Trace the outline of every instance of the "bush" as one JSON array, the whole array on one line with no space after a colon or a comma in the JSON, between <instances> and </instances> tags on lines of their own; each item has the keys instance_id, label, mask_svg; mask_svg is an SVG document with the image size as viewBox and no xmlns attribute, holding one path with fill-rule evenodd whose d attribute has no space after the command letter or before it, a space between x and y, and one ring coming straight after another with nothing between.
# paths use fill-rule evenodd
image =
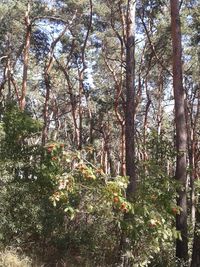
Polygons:
<instances>
[{"instance_id":1,"label":"bush","mask_svg":"<svg viewBox=\"0 0 200 267\"><path fill-rule=\"evenodd\" d=\"M29 267L31 266L31 262L29 258L25 256L21 255L20 254L16 249L12 248L8 248L1 252L0 253L0 267Z\"/></svg>"}]
</instances>

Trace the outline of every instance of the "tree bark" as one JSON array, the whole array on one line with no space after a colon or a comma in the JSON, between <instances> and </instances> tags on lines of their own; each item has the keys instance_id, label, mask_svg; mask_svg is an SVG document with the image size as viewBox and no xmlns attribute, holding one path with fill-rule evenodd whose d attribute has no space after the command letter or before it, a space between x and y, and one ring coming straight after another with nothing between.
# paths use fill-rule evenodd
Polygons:
<instances>
[{"instance_id":1,"label":"tree bark","mask_svg":"<svg viewBox=\"0 0 200 267\"><path fill-rule=\"evenodd\" d=\"M171 31L172 35L173 57L173 82L175 105L175 113L176 135L176 149L177 153L176 166L175 178L180 183L180 187L177 191L177 205L181 208L181 212L176 217L176 226L177 230L181 232L182 240L178 239L176 241L176 256L182 261L188 261L188 248L187 225L187 199L186 188L187 176L186 169L187 165L186 161L187 141L186 119L185 115L184 100L184 92L182 78L182 60L181 62L182 55L181 32L180 20L179 13L179 0L170 0L171 8Z\"/></svg>"},{"instance_id":2,"label":"tree bark","mask_svg":"<svg viewBox=\"0 0 200 267\"><path fill-rule=\"evenodd\" d=\"M127 190L127 197L131 199L136 190L136 181L135 158L135 143L134 124L135 102L135 12L136 0L129 0L127 6L126 29L126 100L125 121L125 125L126 153L126 174L129 178L129 184Z\"/></svg>"},{"instance_id":3,"label":"tree bark","mask_svg":"<svg viewBox=\"0 0 200 267\"><path fill-rule=\"evenodd\" d=\"M193 180L192 182L193 186L193 191L195 190L194 183L195 182L193 181L200 178L199 166L200 158L200 154L198 146L197 128L199 124L200 116L200 90L199 90L196 97L197 97L197 104L196 113L193 122L192 128L193 132L192 149L192 153L193 166L192 173L193 177L191 177ZM193 244L192 258L191 267L196 267L200 266L200 235L199 231L200 227L200 198L199 196L197 200L195 198L195 194L193 193L194 197L194 201L193 205L195 205L195 199L196 201L198 206L194 208L195 215L194 215L196 220L195 221L194 237ZM192 109L193 113L194 111L194 106ZM199 89L199 84L198 87Z\"/></svg>"},{"instance_id":4,"label":"tree bark","mask_svg":"<svg viewBox=\"0 0 200 267\"><path fill-rule=\"evenodd\" d=\"M30 47L31 31L31 24L29 15L30 11L30 4L28 4L28 6L27 11L25 16L26 32L25 44L24 53L24 61L23 72L22 89L20 101L20 109L23 110L24 110L25 106L25 100L27 89L27 82L28 70L29 52Z\"/></svg>"},{"instance_id":5,"label":"tree bark","mask_svg":"<svg viewBox=\"0 0 200 267\"><path fill-rule=\"evenodd\" d=\"M199 222L195 224L194 239L193 243L193 247L192 258L191 267L199 267L200 265L200 240L199 227L200 217L200 213L198 209L196 209L196 222Z\"/></svg>"},{"instance_id":6,"label":"tree bark","mask_svg":"<svg viewBox=\"0 0 200 267\"><path fill-rule=\"evenodd\" d=\"M42 134L42 145L44 146L46 142L48 134L48 130L49 122L48 124L49 111L49 107L50 91L51 87L50 82L50 76L47 69L46 71L45 69L44 78L46 90L45 95L45 100L43 114L43 118L44 122Z\"/></svg>"},{"instance_id":7,"label":"tree bark","mask_svg":"<svg viewBox=\"0 0 200 267\"><path fill-rule=\"evenodd\" d=\"M79 117L78 138L78 149L81 150L83 145L83 113L82 100L84 89L84 76L86 68L87 68L85 56L86 56L86 49L89 37L90 32L92 27L93 7L93 3L92 0L89 0L90 12L89 20L86 34L85 38L83 42L83 45L81 49L81 57L80 55L81 63L81 67L80 69L78 65L78 61L77 63L79 82L79 94L78 113Z\"/></svg>"}]
</instances>

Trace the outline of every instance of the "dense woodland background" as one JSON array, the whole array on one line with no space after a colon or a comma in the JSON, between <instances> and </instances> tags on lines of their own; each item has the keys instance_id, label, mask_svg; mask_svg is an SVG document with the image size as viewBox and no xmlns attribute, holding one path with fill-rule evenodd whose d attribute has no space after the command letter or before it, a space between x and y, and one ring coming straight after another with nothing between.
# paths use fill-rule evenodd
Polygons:
<instances>
[{"instance_id":1,"label":"dense woodland background","mask_svg":"<svg viewBox=\"0 0 200 267\"><path fill-rule=\"evenodd\" d=\"M137 0L0 0L0 7L0 181L0 267L51 266L128 266L168 267L183 266L200 267L200 208L199 204L200 184L200 38L200 2L196 0Z\"/></svg>"}]
</instances>

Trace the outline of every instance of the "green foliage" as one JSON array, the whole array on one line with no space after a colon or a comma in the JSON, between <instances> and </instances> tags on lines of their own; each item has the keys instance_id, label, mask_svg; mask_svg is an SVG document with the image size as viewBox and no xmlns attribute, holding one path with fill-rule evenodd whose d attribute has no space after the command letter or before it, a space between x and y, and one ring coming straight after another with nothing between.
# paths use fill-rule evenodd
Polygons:
<instances>
[{"instance_id":1,"label":"green foliage","mask_svg":"<svg viewBox=\"0 0 200 267\"><path fill-rule=\"evenodd\" d=\"M166 161L173 157L170 145L164 138L153 133L149 138L147 146L152 152L152 158L139 164L140 182L135 200L131 203L126 198L126 189L128 182L128 178L119 176L112 178L104 172L100 166L93 165L88 159L93 148L89 146L80 151L69 150L63 142L49 142L43 147L33 145L35 139L40 132L41 124L35 120L26 112L22 112L12 105L8 105L2 121L2 145L1 150L2 172L7 179L2 180L1 195L0 200L3 205L1 209L2 219L0 224L1 242L4 246L12 244L23 248L30 254L34 252L40 257L40 248L45 246L45 250L48 255L47 260L51 260L49 249L53 248L55 255L55 260L66 257L75 262L70 256L79 257L79 264L93 266L100 262L105 266L119 261L121 236L124 232L130 245L128 250L123 252L122 259L127 259L135 266L146 266L155 260L155 255L163 255L163 262L166 250L173 254L172 244L175 239L181 237L175 229L175 217L180 211L175 203L176 191L176 184L170 177L166 176L165 167Z\"/></svg>"},{"instance_id":2,"label":"green foliage","mask_svg":"<svg viewBox=\"0 0 200 267\"><path fill-rule=\"evenodd\" d=\"M5 111L2 122L3 130L4 128L5 137L2 141L1 150L4 158L11 160L19 160L27 161L28 157L30 158L30 155L34 154L34 152L37 148L37 146L31 143L31 138L37 137L41 130L41 123L36 120L32 119L29 114L25 112L21 112L18 108L11 103L7 105Z\"/></svg>"},{"instance_id":3,"label":"green foliage","mask_svg":"<svg viewBox=\"0 0 200 267\"><path fill-rule=\"evenodd\" d=\"M11 245L18 247L19 246L30 253L34 251L40 256L41 246L46 246L47 251L52 241L53 243L54 234L58 232L58 240L63 234L60 228L63 229L64 217L64 213L57 208L53 207L52 203L50 202L49 197L52 193L52 184L47 180L41 164L43 149L40 147L32 144L35 138L40 134L41 124L37 121L31 118L30 114L19 111L14 105L9 105L3 117L3 129L4 135L1 146L1 172L3 175L0 180L1 184L0 194L1 210L0 235L0 241L4 246Z\"/></svg>"},{"instance_id":4,"label":"green foliage","mask_svg":"<svg viewBox=\"0 0 200 267\"><path fill-rule=\"evenodd\" d=\"M171 245L176 238L181 238L175 227L175 217L180 211L176 204L176 183L171 177L167 177L165 173L165 169L160 166L157 157L143 163L140 167L140 182L136 198L133 203L127 202L125 192L127 187L128 179L124 177L117 177L113 180L104 174L102 170L94 166L85 159L85 153L64 151L60 151L60 144L51 144L46 148L51 157L47 153L47 158L54 161L51 155L58 156L59 150L60 159L56 158L56 163L50 163L54 166L62 162L62 167L60 166L59 170L63 170L64 174L59 172L55 173L53 168L53 175L48 176L54 181L55 189L51 199L55 205L61 205L69 219L75 223L78 218L86 219L86 224L89 228L91 238L97 236L100 243L100 233L107 231L108 226L111 222L115 226L113 230L110 234L111 239L115 240L116 232L120 233L125 232L131 246L131 251L124 251L123 257L128 259L136 266L147 266L157 254L161 253L167 250L174 254L173 249ZM167 142L160 142L152 137L149 141L152 145L150 149L154 149L154 143L156 142L156 150L159 144L161 150L166 152L170 147ZM111 251L115 248L119 252L119 240L112 243L112 247L107 247L104 242L104 260L106 256L106 251ZM91 255L96 259L97 255L102 248L94 243L95 249ZM169 160L171 151L164 154ZM91 239L90 245L97 241L96 239ZM104 230L102 228L102 219L106 220L103 222ZM124 214L128 219L124 222ZM95 231L93 237L90 230ZM109 241L106 237L105 241ZM50 165L47 170L50 170Z\"/></svg>"},{"instance_id":5,"label":"green foliage","mask_svg":"<svg viewBox=\"0 0 200 267\"><path fill-rule=\"evenodd\" d=\"M126 235L131 245L131 250L125 251L124 257L129 259L133 266L148 266L156 256L161 257L162 253L168 251L169 255L173 258L174 252L172 244L175 239L180 238L180 233L176 231L175 222L176 214L179 214L180 210L177 206L175 198L176 196L176 184L170 177L166 177L160 170L159 168L156 169L154 165L145 166L141 167L146 169L146 173L140 175L141 182L138 189L137 195L134 202L134 213L127 218L121 225L125 229ZM148 171L152 168L153 172L147 175Z\"/></svg>"}]
</instances>

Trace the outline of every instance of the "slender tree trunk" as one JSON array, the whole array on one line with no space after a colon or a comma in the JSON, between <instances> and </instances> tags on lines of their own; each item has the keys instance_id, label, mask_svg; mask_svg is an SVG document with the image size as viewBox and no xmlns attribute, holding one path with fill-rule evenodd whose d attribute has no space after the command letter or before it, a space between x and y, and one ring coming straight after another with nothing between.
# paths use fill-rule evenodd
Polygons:
<instances>
[{"instance_id":1,"label":"slender tree trunk","mask_svg":"<svg viewBox=\"0 0 200 267\"><path fill-rule=\"evenodd\" d=\"M86 68L87 68L86 63L85 57L87 44L88 42L89 36L92 26L93 7L93 0L89 0L90 15L89 17L88 26L86 34L81 51L81 62L82 66L79 70L78 64L79 65L77 62L79 81L79 105L78 110L79 118L78 137L78 149L80 149L81 151L83 144L83 113L82 100L84 89L84 76Z\"/></svg>"},{"instance_id":2,"label":"slender tree trunk","mask_svg":"<svg viewBox=\"0 0 200 267\"><path fill-rule=\"evenodd\" d=\"M46 70L44 76L46 90L45 99L43 115L44 122L42 134L42 145L44 146L46 142L48 134L48 130L49 122L48 124L49 112L49 107L50 91L51 88L50 83L50 76L48 72Z\"/></svg>"},{"instance_id":3,"label":"slender tree trunk","mask_svg":"<svg viewBox=\"0 0 200 267\"><path fill-rule=\"evenodd\" d=\"M200 173L198 168L200 160L200 154L198 146L197 127L198 127L200 118L200 91L199 89L197 96L198 101L197 102L197 106L193 127L193 144L192 142L193 150L193 180L200 179L199 178L200 176ZM194 236L193 245L192 258L191 267L196 267L200 266L200 235L199 231L200 227L200 196L196 201L198 206L195 210L195 216L196 220L195 223ZM194 185L194 181L193 182L193 186Z\"/></svg>"},{"instance_id":4,"label":"slender tree trunk","mask_svg":"<svg viewBox=\"0 0 200 267\"><path fill-rule=\"evenodd\" d=\"M136 0L128 0L127 4L126 19L126 36L125 40L126 48L126 95L125 118L125 150L126 170L126 174L129 178L129 182L126 193L127 193L127 198L132 202L134 195L136 191L136 179L135 156L135 129L134 125L135 111L135 54L135 18ZM127 257L122 258L122 254L129 249L129 245L127 241L126 235L128 234L123 230L119 246L119 256L120 260L123 260L122 266L131 266ZM126 221L133 220L128 214L124 214L124 220ZM127 263L124 261L128 261Z\"/></svg>"},{"instance_id":5,"label":"slender tree trunk","mask_svg":"<svg viewBox=\"0 0 200 267\"><path fill-rule=\"evenodd\" d=\"M126 148L126 173L129 178L129 184L127 190L127 195L130 199L133 196L136 190L136 181L135 158L135 141L134 124L135 102L135 12L136 0L129 0L127 5L126 38L127 38L126 45L126 101L125 122L125 126Z\"/></svg>"},{"instance_id":6,"label":"slender tree trunk","mask_svg":"<svg viewBox=\"0 0 200 267\"><path fill-rule=\"evenodd\" d=\"M10 101L11 97L11 65L10 58L8 58L8 64L7 62L8 68L8 74L7 72L8 80L8 98Z\"/></svg>"},{"instance_id":7,"label":"slender tree trunk","mask_svg":"<svg viewBox=\"0 0 200 267\"><path fill-rule=\"evenodd\" d=\"M17 83L14 78L12 74L10 77L12 85L13 85L17 100L19 105L20 105L20 101L19 90Z\"/></svg>"},{"instance_id":8,"label":"slender tree trunk","mask_svg":"<svg viewBox=\"0 0 200 267\"><path fill-rule=\"evenodd\" d=\"M45 100L43 114L44 124L42 134L42 145L45 145L48 135L49 125L49 121L48 123L49 117L49 105L51 86L51 82L50 75L51 69L53 65L54 57L54 50L57 44L62 37L65 33L68 27L68 25L66 25L64 29L58 36L51 44L50 50L47 63L46 63L44 71L44 78L46 90L45 95Z\"/></svg>"},{"instance_id":9,"label":"slender tree trunk","mask_svg":"<svg viewBox=\"0 0 200 267\"><path fill-rule=\"evenodd\" d=\"M88 109L89 113L89 130L90 128L89 133L89 141L92 146L94 142L93 127L94 121L93 120L92 111L90 105L91 104L87 104L89 105Z\"/></svg>"},{"instance_id":10,"label":"slender tree trunk","mask_svg":"<svg viewBox=\"0 0 200 267\"><path fill-rule=\"evenodd\" d=\"M20 109L23 110L24 110L25 104L25 100L27 89L27 80L28 70L29 52L30 47L31 31L31 24L29 15L30 11L30 4L28 4L28 8L25 16L26 32L25 44L24 53L24 61L23 72L22 89L20 101Z\"/></svg>"},{"instance_id":11,"label":"slender tree trunk","mask_svg":"<svg viewBox=\"0 0 200 267\"><path fill-rule=\"evenodd\" d=\"M163 99L163 81L162 76L163 78L162 69L159 76L158 86L157 101L158 101L157 116L157 131L158 139L161 134L162 125L163 113L162 103Z\"/></svg>"},{"instance_id":12,"label":"slender tree trunk","mask_svg":"<svg viewBox=\"0 0 200 267\"><path fill-rule=\"evenodd\" d=\"M73 88L67 68L64 67L54 55L54 57L55 59L58 65L58 66L65 76L67 82L69 97L70 97L71 111L73 122L74 128L74 132L73 141L77 148L78 148L78 135L79 129L78 131L77 112L77 105L76 101L77 101L74 93L73 92Z\"/></svg>"},{"instance_id":13,"label":"slender tree trunk","mask_svg":"<svg viewBox=\"0 0 200 267\"><path fill-rule=\"evenodd\" d=\"M148 114L151 103L151 100L149 96L148 92L146 92L147 96L147 100L148 98L146 105L144 118L143 131L143 147L144 145L143 152L143 159L145 162L148 158L147 149L146 140L147 136L148 120Z\"/></svg>"},{"instance_id":14,"label":"slender tree trunk","mask_svg":"<svg viewBox=\"0 0 200 267\"><path fill-rule=\"evenodd\" d=\"M124 122L122 122L121 129L121 170L120 175L125 176L126 174L126 166L125 151L125 127Z\"/></svg>"},{"instance_id":15,"label":"slender tree trunk","mask_svg":"<svg viewBox=\"0 0 200 267\"><path fill-rule=\"evenodd\" d=\"M198 233L199 231L199 227L198 225L200 221L200 213L198 209L196 209L196 222L198 222L198 224L196 223L195 227L194 236L193 247L192 258L191 267L199 267L200 265L200 234Z\"/></svg>"},{"instance_id":16,"label":"slender tree trunk","mask_svg":"<svg viewBox=\"0 0 200 267\"><path fill-rule=\"evenodd\" d=\"M78 149L80 150L82 149L83 141L83 108L82 104L83 106L82 100L84 88L83 87L83 79L84 79L83 77L84 71L79 72L78 70L79 74L79 94L78 111L78 118L79 120L78 125L79 123L78 130Z\"/></svg>"},{"instance_id":17,"label":"slender tree trunk","mask_svg":"<svg viewBox=\"0 0 200 267\"><path fill-rule=\"evenodd\" d=\"M190 204L189 202L191 213L191 221L193 228L195 225L195 195L194 176L194 142L193 115L193 110L191 106L189 104L189 100L188 102L186 98L185 104L186 116L187 138L188 154L189 167L190 171L189 170L190 180ZM190 113L190 117L189 115Z\"/></svg>"},{"instance_id":18,"label":"slender tree trunk","mask_svg":"<svg viewBox=\"0 0 200 267\"><path fill-rule=\"evenodd\" d=\"M179 0L170 0L171 6L171 28L172 34L173 56L173 83L175 103L175 113L176 135L176 149L177 153L176 166L175 179L179 182L181 187L177 191L178 196L177 199L177 203L181 208L181 212L176 217L176 226L177 230L181 232L182 240L177 239L176 244L176 255L180 260L187 261L188 259L188 248L187 225L187 199L186 188L187 176L186 169L187 165L186 161L187 141L186 119L185 115L184 100L184 92L182 78L182 63L181 59L182 55L181 34L180 20L179 13Z\"/></svg>"}]
</instances>

